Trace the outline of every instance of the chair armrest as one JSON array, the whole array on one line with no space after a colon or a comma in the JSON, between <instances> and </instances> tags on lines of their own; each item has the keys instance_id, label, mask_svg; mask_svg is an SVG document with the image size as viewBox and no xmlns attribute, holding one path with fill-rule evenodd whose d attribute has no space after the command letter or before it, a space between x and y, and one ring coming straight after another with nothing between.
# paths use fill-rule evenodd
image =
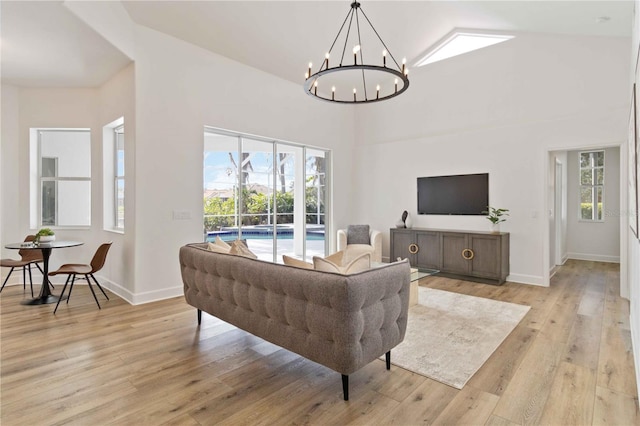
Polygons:
<instances>
[{"instance_id":1,"label":"chair armrest","mask_svg":"<svg viewBox=\"0 0 640 426\"><path fill-rule=\"evenodd\" d=\"M378 262L382 262L382 234L380 231L371 229L370 234L370 243L374 248L374 252L372 255L371 261Z\"/></svg>"},{"instance_id":2,"label":"chair armrest","mask_svg":"<svg viewBox=\"0 0 640 426\"><path fill-rule=\"evenodd\" d=\"M347 245L347 235L346 230L342 229L341 229L337 231L337 251L345 250Z\"/></svg>"}]
</instances>

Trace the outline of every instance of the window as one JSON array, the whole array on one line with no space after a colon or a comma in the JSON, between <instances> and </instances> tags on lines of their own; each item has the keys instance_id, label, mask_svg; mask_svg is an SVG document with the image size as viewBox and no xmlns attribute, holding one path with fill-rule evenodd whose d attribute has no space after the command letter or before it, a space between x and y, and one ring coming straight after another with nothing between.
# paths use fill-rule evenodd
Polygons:
<instances>
[{"instance_id":1,"label":"window","mask_svg":"<svg viewBox=\"0 0 640 426\"><path fill-rule=\"evenodd\" d=\"M604 151L580 152L580 219L592 221L602 221L604 208L603 204L604 196Z\"/></svg>"},{"instance_id":2,"label":"window","mask_svg":"<svg viewBox=\"0 0 640 426\"><path fill-rule=\"evenodd\" d=\"M309 260L315 255L324 256L328 249L328 239L324 237L328 222L327 213L330 197L330 152L297 144L252 136L215 129L206 128L204 134L204 224L205 240L213 241L217 236L227 241L242 239L259 258L280 263L283 255Z\"/></svg>"},{"instance_id":3,"label":"window","mask_svg":"<svg viewBox=\"0 0 640 426\"><path fill-rule=\"evenodd\" d=\"M103 194L103 224L104 230L120 233L124 233L125 216L125 136L124 117L120 117L114 121L104 126L102 130L102 144L103 178L102 182Z\"/></svg>"},{"instance_id":4,"label":"window","mask_svg":"<svg viewBox=\"0 0 640 426\"><path fill-rule=\"evenodd\" d=\"M45 226L58 227L91 226L91 142L89 129L31 129L31 182L32 192L31 203L32 209L31 224L33 228Z\"/></svg>"},{"instance_id":5,"label":"window","mask_svg":"<svg viewBox=\"0 0 640 426\"><path fill-rule=\"evenodd\" d=\"M114 217L115 229L124 230L124 200L125 180L124 157L124 126L122 125L114 128L114 211Z\"/></svg>"}]
</instances>

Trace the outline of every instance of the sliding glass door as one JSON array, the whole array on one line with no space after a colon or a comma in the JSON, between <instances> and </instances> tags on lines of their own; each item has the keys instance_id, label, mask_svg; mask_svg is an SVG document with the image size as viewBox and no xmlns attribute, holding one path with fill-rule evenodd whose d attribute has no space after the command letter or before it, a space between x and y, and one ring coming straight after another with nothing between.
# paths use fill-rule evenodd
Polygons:
<instances>
[{"instance_id":1,"label":"sliding glass door","mask_svg":"<svg viewBox=\"0 0 640 426\"><path fill-rule=\"evenodd\" d=\"M307 260L315 255L324 256L328 247L325 231L327 226L328 184L328 172L329 152L290 143L206 128L204 134L204 222L205 240L212 241L217 237L227 241L241 239L261 259L282 263L282 254Z\"/></svg>"}]
</instances>

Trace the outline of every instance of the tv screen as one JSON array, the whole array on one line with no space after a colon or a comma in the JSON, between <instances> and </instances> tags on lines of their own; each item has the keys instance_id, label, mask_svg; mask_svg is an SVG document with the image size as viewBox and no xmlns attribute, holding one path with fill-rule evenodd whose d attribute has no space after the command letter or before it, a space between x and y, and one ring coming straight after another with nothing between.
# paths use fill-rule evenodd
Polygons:
<instances>
[{"instance_id":1,"label":"tv screen","mask_svg":"<svg viewBox=\"0 0 640 426\"><path fill-rule=\"evenodd\" d=\"M489 204L489 177L487 172L480 174L457 175L449 176L423 177L417 178L418 202L418 214L433 215L483 215L482 211L486 211Z\"/></svg>"}]
</instances>

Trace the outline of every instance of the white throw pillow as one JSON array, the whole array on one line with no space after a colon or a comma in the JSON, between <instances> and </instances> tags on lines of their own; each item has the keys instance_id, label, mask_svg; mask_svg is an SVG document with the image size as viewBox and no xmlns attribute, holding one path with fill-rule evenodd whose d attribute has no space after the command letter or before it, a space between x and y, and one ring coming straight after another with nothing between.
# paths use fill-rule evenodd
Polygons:
<instances>
[{"instance_id":1,"label":"white throw pillow","mask_svg":"<svg viewBox=\"0 0 640 426\"><path fill-rule=\"evenodd\" d=\"M311 263L298 259L285 255L282 256L283 262L284 264L289 266L293 266L306 269L314 269L314 265Z\"/></svg>"},{"instance_id":2,"label":"white throw pillow","mask_svg":"<svg viewBox=\"0 0 640 426\"><path fill-rule=\"evenodd\" d=\"M314 267L317 271L331 272L343 274L352 274L364 271L370 269L370 259L371 257L369 253L363 253L345 265L339 265L327 259L315 256L313 257Z\"/></svg>"},{"instance_id":3,"label":"white throw pillow","mask_svg":"<svg viewBox=\"0 0 640 426\"><path fill-rule=\"evenodd\" d=\"M226 247L209 242L207 248L210 251L221 253L228 253L230 252L230 248L226 248Z\"/></svg>"},{"instance_id":4,"label":"white throw pillow","mask_svg":"<svg viewBox=\"0 0 640 426\"><path fill-rule=\"evenodd\" d=\"M231 245L230 245L224 241L218 236L216 236L215 240L215 244L222 247L226 248L229 250L231 249Z\"/></svg>"},{"instance_id":5,"label":"white throw pillow","mask_svg":"<svg viewBox=\"0 0 640 426\"><path fill-rule=\"evenodd\" d=\"M249 258L256 259L258 258L254 253L250 251L246 245L239 240L234 240L229 251L230 254L242 256Z\"/></svg>"}]
</instances>

